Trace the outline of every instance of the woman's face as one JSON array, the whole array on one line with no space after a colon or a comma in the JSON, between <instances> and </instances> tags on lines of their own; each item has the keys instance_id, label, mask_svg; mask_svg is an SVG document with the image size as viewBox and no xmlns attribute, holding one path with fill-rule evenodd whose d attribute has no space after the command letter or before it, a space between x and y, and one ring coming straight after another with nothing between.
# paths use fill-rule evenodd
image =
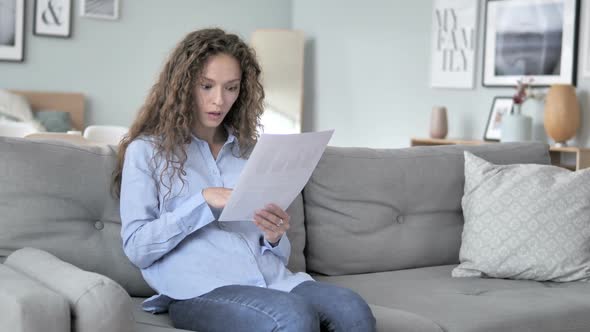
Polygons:
<instances>
[{"instance_id":1,"label":"woman's face","mask_svg":"<svg viewBox=\"0 0 590 332\"><path fill-rule=\"evenodd\" d=\"M241 69L237 60L232 56L225 54L220 54L209 57L195 86L195 93L197 104L197 119L196 128L197 132L207 131L216 128L220 125L227 114L238 97L240 91Z\"/></svg>"}]
</instances>

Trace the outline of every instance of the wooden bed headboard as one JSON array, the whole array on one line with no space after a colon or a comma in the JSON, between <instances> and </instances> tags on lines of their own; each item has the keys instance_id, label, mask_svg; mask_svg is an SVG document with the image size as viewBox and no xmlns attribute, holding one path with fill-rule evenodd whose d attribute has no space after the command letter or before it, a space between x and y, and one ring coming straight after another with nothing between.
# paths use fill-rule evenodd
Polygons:
<instances>
[{"instance_id":1,"label":"wooden bed headboard","mask_svg":"<svg viewBox=\"0 0 590 332\"><path fill-rule=\"evenodd\" d=\"M49 92L43 92L19 90L9 90L12 92L26 98L34 112L35 111L42 110L50 111L49 110L66 112L70 113L70 117L73 128L80 131L84 131L85 98L83 94L79 93Z\"/></svg>"}]
</instances>

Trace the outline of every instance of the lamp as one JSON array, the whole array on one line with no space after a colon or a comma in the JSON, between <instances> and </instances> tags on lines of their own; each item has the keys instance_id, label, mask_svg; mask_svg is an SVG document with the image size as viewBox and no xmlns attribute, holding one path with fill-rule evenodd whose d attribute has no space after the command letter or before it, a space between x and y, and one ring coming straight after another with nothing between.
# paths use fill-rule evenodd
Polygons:
<instances>
[{"instance_id":1,"label":"lamp","mask_svg":"<svg viewBox=\"0 0 590 332\"><path fill-rule=\"evenodd\" d=\"M575 88L571 85L561 84L551 85L546 97L544 113L544 125L546 133L550 137L556 142L556 146L566 146L566 141L574 136L580 124L580 109L576 95Z\"/></svg>"}]
</instances>

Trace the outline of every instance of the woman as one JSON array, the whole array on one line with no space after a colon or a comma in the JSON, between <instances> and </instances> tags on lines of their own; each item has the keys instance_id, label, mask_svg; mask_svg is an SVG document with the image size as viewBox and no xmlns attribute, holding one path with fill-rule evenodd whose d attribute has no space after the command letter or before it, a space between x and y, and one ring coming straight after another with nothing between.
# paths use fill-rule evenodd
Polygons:
<instances>
[{"instance_id":1,"label":"woman","mask_svg":"<svg viewBox=\"0 0 590 332\"><path fill-rule=\"evenodd\" d=\"M238 37L218 29L206 29L190 33L178 45L169 58L127 136L121 143L114 181L115 191L120 193L123 244L125 253L134 264L140 268L145 279L159 294L143 302L144 310L154 312L169 311L173 324L179 328L203 331L319 331L321 326L333 331L374 331L375 320L366 302L351 290L313 281L307 273L292 273L286 267L290 251L290 243L285 233L289 228L289 215L278 206L270 204L258 211L253 221L218 222L217 218L227 201L258 135L257 129L263 109L264 92L260 82L260 67L252 50Z\"/></svg>"}]
</instances>

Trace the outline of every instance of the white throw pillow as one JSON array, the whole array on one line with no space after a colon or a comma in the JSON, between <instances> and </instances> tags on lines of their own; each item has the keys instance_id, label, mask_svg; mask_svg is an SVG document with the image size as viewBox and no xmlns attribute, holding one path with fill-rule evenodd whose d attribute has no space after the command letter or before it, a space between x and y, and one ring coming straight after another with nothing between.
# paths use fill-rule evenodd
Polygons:
<instances>
[{"instance_id":1,"label":"white throw pillow","mask_svg":"<svg viewBox=\"0 0 590 332\"><path fill-rule=\"evenodd\" d=\"M465 222L460 253L460 265L452 271L453 277L485 277L564 282L590 280L590 169L574 172L556 166L529 164L495 165L465 151L465 184L462 205Z\"/></svg>"},{"instance_id":2,"label":"white throw pillow","mask_svg":"<svg viewBox=\"0 0 590 332\"><path fill-rule=\"evenodd\" d=\"M0 115L8 119L12 120L30 122L34 121L34 117L30 106L28 102L24 97L10 92L6 90L0 89Z\"/></svg>"}]
</instances>

